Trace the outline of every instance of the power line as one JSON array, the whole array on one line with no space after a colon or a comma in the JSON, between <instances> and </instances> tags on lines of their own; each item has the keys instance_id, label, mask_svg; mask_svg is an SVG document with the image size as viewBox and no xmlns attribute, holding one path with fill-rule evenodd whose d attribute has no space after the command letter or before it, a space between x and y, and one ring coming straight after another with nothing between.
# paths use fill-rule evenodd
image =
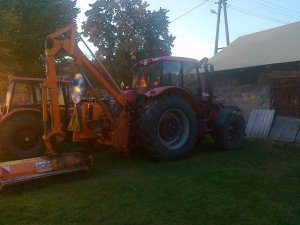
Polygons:
<instances>
[{"instance_id":1,"label":"power line","mask_svg":"<svg viewBox=\"0 0 300 225\"><path fill-rule=\"evenodd\" d=\"M205 0L205 1L201 3L185 13L177 17L173 20L169 23L171 23L181 18L190 13L196 9L203 5L210 0Z\"/></svg>"},{"instance_id":2,"label":"power line","mask_svg":"<svg viewBox=\"0 0 300 225\"><path fill-rule=\"evenodd\" d=\"M287 7L286 10L285 10L278 6L263 0L260 1L250 0L237 1L233 0L233 4L230 5L231 9L246 14L259 18L279 23L283 24L287 24L291 22L292 21L298 21L300 18L300 13L294 13L296 12L291 13Z\"/></svg>"},{"instance_id":3,"label":"power line","mask_svg":"<svg viewBox=\"0 0 300 225\"><path fill-rule=\"evenodd\" d=\"M254 12L250 10L244 8L238 7L231 5L229 5L228 8L235 11L242 13L258 18L274 22L282 24L288 24L289 22L282 20L279 19L275 17L271 17L267 15L256 13L258 12Z\"/></svg>"},{"instance_id":4,"label":"power line","mask_svg":"<svg viewBox=\"0 0 300 225\"><path fill-rule=\"evenodd\" d=\"M258 1L250 0L245 0L243 1L249 4L253 7L258 8L259 10L263 9L273 14L277 14L279 16L290 19L295 20L299 20L300 18L300 13L295 12L292 10L285 7L282 7L278 5L273 4L263 0Z\"/></svg>"},{"instance_id":5,"label":"power line","mask_svg":"<svg viewBox=\"0 0 300 225\"><path fill-rule=\"evenodd\" d=\"M272 3L265 0L261 0L261 1L271 5L277 6L277 7L285 9L291 12L298 13L296 14L300 15L300 12L286 7Z\"/></svg>"}]
</instances>

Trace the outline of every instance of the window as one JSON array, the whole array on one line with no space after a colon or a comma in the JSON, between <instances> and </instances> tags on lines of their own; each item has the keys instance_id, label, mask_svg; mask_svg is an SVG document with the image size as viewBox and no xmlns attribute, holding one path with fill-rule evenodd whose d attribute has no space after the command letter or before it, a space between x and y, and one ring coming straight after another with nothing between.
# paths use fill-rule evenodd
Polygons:
<instances>
[{"instance_id":1,"label":"window","mask_svg":"<svg viewBox=\"0 0 300 225\"><path fill-rule=\"evenodd\" d=\"M42 87L42 83L38 83L36 84L32 84L32 87L35 93L34 96L36 99L36 104L42 104L42 92L41 94Z\"/></svg>"},{"instance_id":2,"label":"window","mask_svg":"<svg viewBox=\"0 0 300 225\"><path fill-rule=\"evenodd\" d=\"M148 77L149 81L148 79L149 87L151 88L155 87L160 81L161 64L161 62L156 62L151 65L151 72L149 74L149 79Z\"/></svg>"},{"instance_id":3,"label":"window","mask_svg":"<svg viewBox=\"0 0 300 225\"><path fill-rule=\"evenodd\" d=\"M162 62L155 62L150 64L136 67L135 72L133 78L133 82L132 87L141 91L145 91L145 89L149 88L153 88L157 86L158 85L160 81L161 63Z\"/></svg>"},{"instance_id":4,"label":"window","mask_svg":"<svg viewBox=\"0 0 300 225\"><path fill-rule=\"evenodd\" d=\"M164 61L163 64L163 68L161 81L161 85L169 85L180 86L181 84L181 78L180 74L181 66L181 62L177 61Z\"/></svg>"},{"instance_id":5,"label":"window","mask_svg":"<svg viewBox=\"0 0 300 225\"><path fill-rule=\"evenodd\" d=\"M196 64L183 62L183 87L190 91L193 94L197 95L198 93L199 82L198 77L198 70L196 66L195 68L195 65ZM204 84L204 82L200 82L203 84Z\"/></svg>"},{"instance_id":6,"label":"window","mask_svg":"<svg viewBox=\"0 0 300 225\"><path fill-rule=\"evenodd\" d=\"M34 101L32 93L32 89L30 84L22 83L16 83L15 86L14 97L13 95L12 104L15 105L25 105L34 104Z\"/></svg>"}]
</instances>

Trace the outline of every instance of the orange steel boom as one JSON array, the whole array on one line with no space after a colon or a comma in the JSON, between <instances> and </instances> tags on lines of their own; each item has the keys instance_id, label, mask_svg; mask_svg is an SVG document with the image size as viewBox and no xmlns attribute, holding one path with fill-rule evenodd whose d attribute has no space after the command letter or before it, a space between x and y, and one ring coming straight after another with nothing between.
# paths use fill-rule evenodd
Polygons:
<instances>
[{"instance_id":1,"label":"orange steel boom","mask_svg":"<svg viewBox=\"0 0 300 225\"><path fill-rule=\"evenodd\" d=\"M122 91L101 62L97 62L101 72L86 58L77 45L77 39L76 26L71 25L62 29L47 36L45 52L47 61L47 69L48 77L46 81L44 82L42 91L43 107L43 119L45 126L48 122L47 93L50 93L50 106L52 118L52 126L49 130L45 130L43 138L46 147L47 155L56 155L50 140L54 137L57 143L62 142L65 137L65 133L62 131L59 111L59 107L57 89L57 82L56 84L57 77L55 60L55 56L59 53L63 51L65 54L74 58L76 65L84 66L89 72L104 88L116 101L121 106L121 111L118 116L113 116L111 112L107 108L101 99L95 95L97 102L101 108L101 113L103 113L106 119L111 125L110 139L105 143L117 148L124 148L128 145L129 125L129 111L127 105L127 101ZM89 139L87 132L80 136L83 136ZM96 135L92 134L91 138ZM93 91L95 93L94 88Z\"/></svg>"}]
</instances>

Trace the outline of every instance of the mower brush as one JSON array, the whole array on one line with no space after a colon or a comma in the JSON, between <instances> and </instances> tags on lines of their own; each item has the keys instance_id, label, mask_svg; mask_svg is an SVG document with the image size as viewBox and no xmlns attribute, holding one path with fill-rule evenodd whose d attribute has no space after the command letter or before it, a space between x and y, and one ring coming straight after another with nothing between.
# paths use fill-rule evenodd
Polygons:
<instances>
[{"instance_id":1,"label":"mower brush","mask_svg":"<svg viewBox=\"0 0 300 225\"><path fill-rule=\"evenodd\" d=\"M46 157L48 156L27 159L21 160L12 161L0 163L0 190L3 190L4 187L25 182L58 175L65 174L73 173L83 171L87 171L92 160L91 156L86 157L82 153L76 152L69 152L56 157Z\"/></svg>"}]
</instances>

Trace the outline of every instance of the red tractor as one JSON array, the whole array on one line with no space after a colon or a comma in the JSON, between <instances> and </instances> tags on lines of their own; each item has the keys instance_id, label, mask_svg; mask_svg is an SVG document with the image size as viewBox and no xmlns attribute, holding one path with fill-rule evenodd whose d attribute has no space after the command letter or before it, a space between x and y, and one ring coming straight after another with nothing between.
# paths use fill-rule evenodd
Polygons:
<instances>
[{"instance_id":1,"label":"red tractor","mask_svg":"<svg viewBox=\"0 0 300 225\"><path fill-rule=\"evenodd\" d=\"M245 121L238 107L224 107L217 97L213 95L212 87L210 79L213 73L213 67L209 65L206 58L200 61L194 59L179 57L166 56L153 59L151 58L142 60L137 63L135 67L135 75L133 79L133 90L128 92L135 92L135 111L137 115L140 139L144 149L154 158L178 159L188 154L198 140L209 134L211 135L219 146L225 149L238 149L244 141L245 135Z\"/></svg>"}]
</instances>

